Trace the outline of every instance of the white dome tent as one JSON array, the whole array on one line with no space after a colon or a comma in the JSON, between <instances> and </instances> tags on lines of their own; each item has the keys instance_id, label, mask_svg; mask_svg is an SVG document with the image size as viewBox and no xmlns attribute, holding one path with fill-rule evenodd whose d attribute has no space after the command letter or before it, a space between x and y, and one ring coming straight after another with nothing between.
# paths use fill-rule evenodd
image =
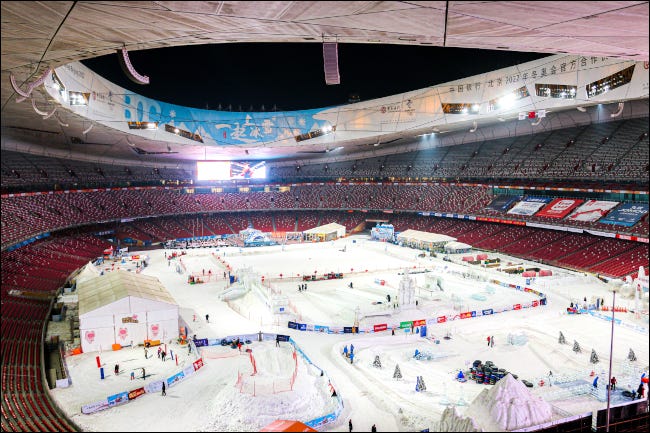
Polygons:
<instances>
[{"instance_id":1,"label":"white dome tent","mask_svg":"<svg viewBox=\"0 0 650 433\"><path fill-rule=\"evenodd\" d=\"M470 252L472 247L470 245L460 242L455 241L451 241L446 244L444 248L446 253L468 253Z\"/></svg>"}]
</instances>

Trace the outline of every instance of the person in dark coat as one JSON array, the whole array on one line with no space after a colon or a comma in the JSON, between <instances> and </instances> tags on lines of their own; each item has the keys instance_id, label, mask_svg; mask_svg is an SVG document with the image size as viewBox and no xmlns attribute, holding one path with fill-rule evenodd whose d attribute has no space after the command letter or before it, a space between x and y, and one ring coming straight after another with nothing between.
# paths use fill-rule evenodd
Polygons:
<instances>
[{"instance_id":1,"label":"person in dark coat","mask_svg":"<svg viewBox=\"0 0 650 433\"><path fill-rule=\"evenodd\" d=\"M371 432L377 432L377 429L375 424L373 424L371 428Z\"/></svg>"},{"instance_id":2,"label":"person in dark coat","mask_svg":"<svg viewBox=\"0 0 650 433\"><path fill-rule=\"evenodd\" d=\"M351 419L349 421L349 432L352 432L353 427Z\"/></svg>"},{"instance_id":3,"label":"person in dark coat","mask_svg":"<svg viewBox=\"0 0 650 433\"><path fill-rule=\"evenodd\" d=\"M162 396L166 396L166 385L164 381L162 383Z\"/></svg>"}]
</instances>

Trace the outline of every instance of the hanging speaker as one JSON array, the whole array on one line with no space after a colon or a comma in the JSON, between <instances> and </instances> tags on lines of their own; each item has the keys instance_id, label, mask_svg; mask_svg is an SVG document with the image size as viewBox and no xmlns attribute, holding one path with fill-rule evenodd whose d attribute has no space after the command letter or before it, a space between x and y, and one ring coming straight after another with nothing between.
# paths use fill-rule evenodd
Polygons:
<instances>
[{"instance_id":1,"label":"hanging speaker","mask_svg":"<svg viewBox=\"0 0 650 433\"><path fill-rule=\"evenodd\" d=\"M325 80L327 85L335 85L340 84L340 78L338 64L338 43L334 42L324 42L323 45L324 70L325 76Z\"/></svg>"}]
</instances>

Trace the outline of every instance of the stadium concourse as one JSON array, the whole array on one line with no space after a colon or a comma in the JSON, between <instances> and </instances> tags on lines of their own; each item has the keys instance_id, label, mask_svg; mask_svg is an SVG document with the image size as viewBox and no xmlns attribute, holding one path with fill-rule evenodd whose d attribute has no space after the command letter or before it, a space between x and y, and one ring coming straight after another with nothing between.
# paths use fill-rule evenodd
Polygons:
<instances>
[{"instance_id":1,"label":"stadium concourse","mask_svg":"<svg viewBox=\"0 0 650 433\"><path fill-rule=\"evenodd\" d=\"M188 349L171 340L164 346L175 358L163 362L152 347L146 360L143 345L66 357L71 387L51 390L55 400L81 429L99 431L257 431L277 419L294 419L307 422L334 412L339 416L318 428L322 431L345 431L350 418L356 430L369 430L374 423L380 431L438 431L444 409L455 406L458 416L471 415L475 426L494 432L506 420L509 430L552 422L604 408L604 385L594 392L591 385L596 375L604 382L609 356L609 323L604 309L570 315L567 311L571 303L582 309L586 303L612 302L610 286L593 276L551 267L552 276L529 279L462 262L463 253L441 257L421 256L418 250L375 241L364 235L354 235L336 241L251 248L198 248L178 251L171 267L167 258L174 250L131 251L149 256L149 264L141 273L158 277L176 299L190 335L211 340L249 335L241 350L219 345ZM615 328L613 362L619 388L612 394L612 405L631 401L622 391L635 390L648 363L648 321L621 311ZM507 379L502 385L501 394L517 393L517 400L533 402L543 415L534 416L527 405L489 411L485 403L472 403L489 385L457 381L459 370L468 374L475 360L488 361L531 383L534 387L520 389ZM126 404L91 414L81 413L80 408L127 390L145 387L192 365L201 355L205 366L165 391L146 394ZM242 276L241 269L255 273L261 288L287 297L289 306L287 314L272 314L256 289L224 302L219 297L231 284L224 272ZM394 307L403 280L413 278L416 305ZM400 324L420 319L442 316L451 319L444 323L428 320L424 332ZM314 332L314 325L302 331L286 327L289 321L326 326L341 333ZM319 275L342 272L342 278L308 281L306 290L298 291L304 275ZM459 319L460 311L495 309L495 314ZM622 290L616 304L623 310L634 308L634 300ZM531 303L539 297L507 285L519 285L544 294L546 305ZM287 342L276 343L275 334L289 335L301 354L293 358L294 346ZM534 265L505 255L488 254L505 265L509 262ZM188 284L187 276L208 274L203 284ZM343 326L355 326L355 312L360 334L343 333ZM342 353L353 343L355 356L353 364ZM99 356L107 375L102 381L95 356ZM384 331L367 333L381 323L389 325ZM631 348L637 356L636 362L627 360ZM579 354L572 349L576 340L583 349ZM112 374L114 364L119 364L120 375ZM402 378L393 378L398 364ZM592 349L600 360L592 364ZM296 364L296 379L288 386ZM561 332L568 343L557 342ZM525 308L511 310L516 303ZM426 386L418 384L418 375ZM496 401L496 396L482 397Z\"/></svg>"}]
</instances>

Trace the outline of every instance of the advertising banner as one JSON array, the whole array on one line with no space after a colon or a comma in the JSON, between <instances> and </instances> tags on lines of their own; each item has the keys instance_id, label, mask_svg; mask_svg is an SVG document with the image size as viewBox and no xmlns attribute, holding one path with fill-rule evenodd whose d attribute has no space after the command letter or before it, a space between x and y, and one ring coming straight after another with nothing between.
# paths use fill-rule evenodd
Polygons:
<instances>
[{"instance_id":1,"label":"advertising banner","mask_svg":"<svg viewBox=\"0 0 650 433\"><path fill-rule=\"evenodd\" d=\"M570 220L575 221L594 222L603 217L608 211L616 206L620 202L592 200L589 200L573 212L567 219Z\"/></svg>"},{"instance_id":2,"label":"advertising banner","mask_svg":"<svg viewBox=\"0 0 650 433\"><path fill-rule=\"evenodd\" d=\"M329 326L315 325L314 326L314 331L317 332L329 333Z\"/></svg>"},{"instance_id":3,"label":"advertising banner","mask_svg":"<svg viewBox=\"0 0 650 433\"><path fill-rule=\"evenodd\" d=\"M128 392L128 400L133 400L140 396L141 396L145 394L145 390L144 387L140 387L140 388L135 389Z\"/></svg>"},{"instance_id":4,"label":"advertising banner","mask_svg":"<svg viewBox=\"0 0 650 433\"><path fill-rule=\"evenodd\" d=\"M581 204L585 200L577 199L567 199L559 198L554 200L537 213L536 216L541 216L551 218L563 218L567 215L577 206Z\"/></svg>"},{"instance_id":5,"label":"advertising banner","mask_svg":"<svg viewBox=\"0 0 650 433\"><path fill-rule=\"evenodd\" d=\"M446 322L446 316L441 316L437 317L437 323L442 323Z\"/></svg>"},{"instance_id":6,"label":"advertising banner","mask_svg":"<svg viewBox=\"0 0 650 433\"><path fill-rule=\"evenodd\" d=\"M184 379L184 374L181 370L181 372L175 374L166 379L169 388L175 385Z\"/></svg>"},{"instance_id":7,"label":"advertising banner","mask_svg":"<svg viewBox=\"0 0 650 433\"><path fill-rule=\"evenodd\" d=\"M407 328L411 328L413 322L411 321L403 321L405 322L400 322L400 329Z\"/></svg>"},{"instance_id":8,"label":"advertising banner","mask_svg":"<svg viewBox=\"0 0 650 433\"><path fill-rule=\"evenodd\" d=\"M108 405L111 407L117 406L128 402L129 398L128 397L128 392L122 392L108 397L107 399L108 401Z\"/></svg>"},{"instance_id":9,"label":"advertising banner","mask_svg":"<svg viewBox=\"0 0 650 433\"><path fill-rule=\"evenodd\" d=\"M373 326L373 331L375 332L379 332L384 331L388 329L387 324L378 324Z\"/></svg>"},{"instance_id":10,"label":"advertising banner","mask_svg":"<svg viewBox=\"0 0 650 433\"><path fill-rule=\"evenodd\" d=\"M482 310L482 315L489 315L493 314L493 309L486 309Z\"/></svg>"},{"instance_id":11,"label":"advertising banner","mask_svg":"<svg viewBox=\"0 0 650 433\"><path fill-rule=\"evenodd\" d=\"M628 227L632 227L642 219L648 212L649 208L647 203L624 203L612 211L606 216L598 221L601 223L620 225Z\"/></svg>"},{"instance_id":12,"label":"advertising banner","mask_svg":"<svg viewBox=\"0 0 650 433\"><path fill-rule=\"evenodd\" d=\"M156 381L145 384L144 388L146 393L156 393L161 391L163 382L162 380L157 380L159 381Z\"/></svg>"},{"instance_id":13,"label":"advertising banner","mask_svg":"<svg viewBox=\"0 0 650 433\"><path fill-rule=\"evenodd\" d=\"M196 347L199 347L208 346L208 339L206 338L202 339L197 339L193 340Z\"/></svg>"},{"instance_id":14,"label":"advertising banner","mask_svg":"<svg viewBox=\"0 0 650 433\"><path fill-rule=\"evenodd\" d=\"M499 211L506 211L510 205L519 200L521 200L521 196L500 195L493 199L491 203L485 208Z\"/></svg>"},{"instance_id":15,"label":"advertising banner","mask_svg":"<svg viewBox=\"0 0 650 433\"><path fill-rule=\"evenodd\" d=\"M516 310L520 310L522 308L521 304L515 304L514 306L513 304L513 309Z\"/></svg>"},{"instance_id":16,"label":"advertising banner","mask_svg":"<svg viewBox=\"0 0 650 433\"><path fill-rule=\"evenodd\" d=\"M426 320L424 319L420 319L422 320L414 320L413 322L413 326L422 326L426 325Z\"/></svg>"},{"instance_id":17,"label":"advertising banner","mask_svg":"<svg viewBox=\"0 0 650 433\"><path fill-rule=\"evenodd\" d=\"M82 413L87 414L95 413L96 412L109 408L109 404L106 398L103 400L97 402L84 405L81 408Z\"/></svg>"},{"instance_id":18,"label":"advertising banner","mask_svg":"<svg viewBox=\"0 0 650 433\"><path fill-rule=\"evenodd\" d=\"M535 214L540 208L550 201L550 198L544 197L527 197L526 199L518 203L511 209L506 213L511 214L530 216Z\"/></svg>"},{"instance_id":19,"label":"advertising banner","mask_svg":"<svg viewBox=\"0 0 650 433\"><path fill-rule=\"evenodd\" d=\"M461 319L465 319L475 317L476 314L475 311L471 311L473 312L466 312L460 313L460 317Z\"/></svg>"},{"instance_id":20,"label":"advertising banner","mask_svg":"<svg viewBox=\"0 0 650 433\"><path fill-rule=\"evenodd\" d=\"M199 358L199 359L193 362L193 367L195 371L199 369L204 366L202 358Z\"/></svg>"},{"instance_id":21,"label":"advertising banner","mask_svg":"<svg viewBox=\"0 0 650 433\"><path fill-rule=\"evenodd\" d=\"M288 323L288 328L293 329L297 329L298 327L296 322L290 321Z\"/></svg>"},{"instance_id":22,"label":"advertising banner","mask_svg":"<svg viewBox=\"0 0 650 433\"><path fill-rule=\"evenodd\" d=\"M184 375L184 379L188 378L189 376L194 374L195 372L195 370L194 365L189 365L185 367L184 367L182 371Z\"/></svg>"}]
</instances>

